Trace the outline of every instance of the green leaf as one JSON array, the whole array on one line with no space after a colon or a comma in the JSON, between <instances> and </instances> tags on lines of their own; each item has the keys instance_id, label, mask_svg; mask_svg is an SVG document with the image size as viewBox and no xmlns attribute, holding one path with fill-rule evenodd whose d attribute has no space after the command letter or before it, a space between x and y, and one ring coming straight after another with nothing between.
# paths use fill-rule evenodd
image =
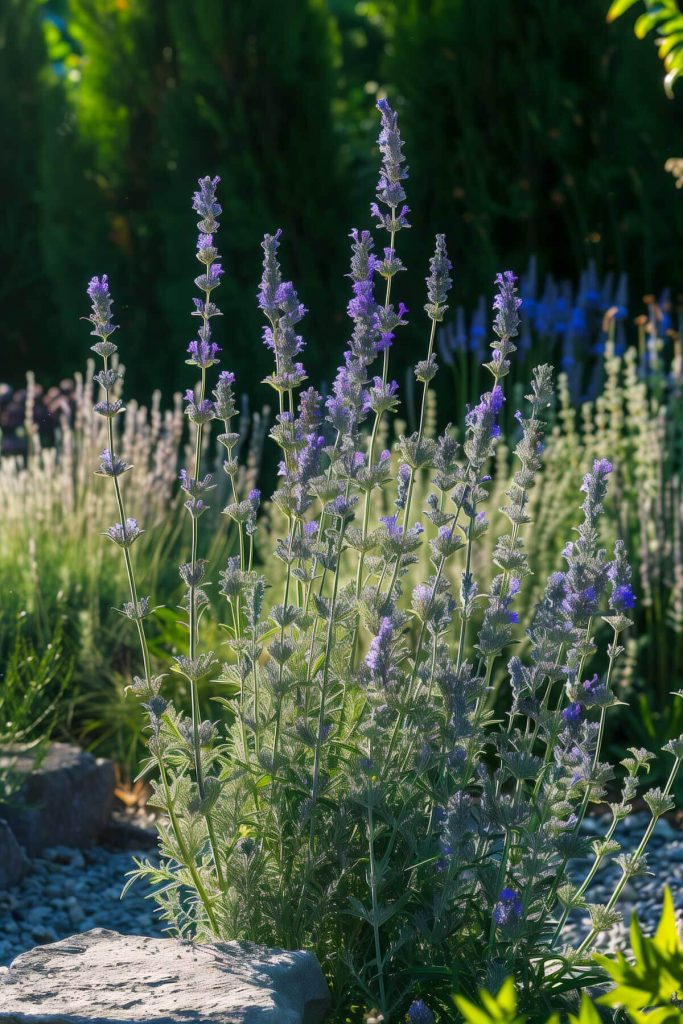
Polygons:
<instances>
[{"instance_id":1,"label":"green leaf","mask_svg":"<svg viewBox=\"0 0 683 1024\"><path fill-rule=\"evenodd\" d=\"M646 13L639 16L634 26L634 34L640 39L644 39L648 33L656 27L660 17L656 14Z\"/></svg>"},{"instance_id":2,"label":"green leaf","mask_svg":"<svg viewBox=\"0 0 683 1024\"><path fill-rule=\"evenodd\" d=\"M568 1014L571 1024L601 1024L601 1018L594 1004L584 992L582 995L580 1007L578 1015Z\"/></svg>"},{"instance_id":3,"label":"green leaf","mask_svg":"<svg viewBox=\"0 0 683 1024\"><path fill-rule=\"evenodd\" d=\"M637 1016L641 1010L663 1010L657 1015L663 1020L675 1019L681 1021L683 1017L677 1009L671 1006L671 1001L683 988L683 948L676 924L671 892L666 888L660 922L654 937L649 939L644 934L634 913L631 922L631 941L635 963L631 963L620 953L614 958L595 954L594 959L602 965L615 983L615 988L600 998L598 1002L613 1007L624 1007L634 1020L641 1019ZM655 1014L648 1012L647 1020L652 1021Z\"/></svg>"},{"instance_id":4,"label":"green leaf","mask_svg":"<svg viewBox=\"0 0 683 1024\"><path fill-rule=\"evenodd\" d=\"M612 22L621 16L634 6L637 0L613 0L607 14L607 21Z\"/></svg>"},{"instance_id":5,"label":"green leaf","mask_svg":"<svg viewBox=\"0 0 683 1024\"><path fill-rule=\"evenodd\" d=\"M495 996L482 989L479 994L483 1007L478 1006L462 996L455 996L454 1000L465 1020L470 1024L523 1024L524 1018L517 1015L517 1001L513 978L507 978L503 983Z\"/></svg>"},{"instance_id":6,"label":"green leaf","mask_svg":"<svg viewBox=\"0 0 683 1024\"><path fill-rule=\"evenodd\" d=\"M683 30L674 33L668 36L663 37L658 48L658 56L663 60L670 54L675 53L676 50L683 46Z\"/></svg>"},{"instance_id":7,"label":"green leaf","mask_svg":"<svg viewBox=\"0 0 683 1024\"><path fill-rule=\"evenodd\" d=\"M673 956L683 953L683 946L676 922L672 896L670 889L666 886L664 892L664 897L662 913L654 938L654 942L658 949L665 955Z\"/></svg>"}]
</instances>

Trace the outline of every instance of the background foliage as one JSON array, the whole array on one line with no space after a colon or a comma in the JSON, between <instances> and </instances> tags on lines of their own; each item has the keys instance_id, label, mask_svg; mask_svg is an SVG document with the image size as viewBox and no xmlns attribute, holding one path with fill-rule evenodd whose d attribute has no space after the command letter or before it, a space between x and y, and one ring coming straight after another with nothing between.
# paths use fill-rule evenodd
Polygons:
<instances>
[{"instance_id":1,"label":"background foliage","mask_svg":"<svg viewBox=\"0 0 683 1024\"><path fill-rule=\"evenodd\" d=\"M286 268L311 311L307 333L311 341L310 375L328 380L344 341L344 255L330 245L334 225L364 226L375 157L362 149L377 88L387 88L401 111L413 173L408 201L427 230L410 234L405 260L414 267L425 265L431 230L446 230L457 271L456 296L471 303L501 265L522 269L531 250L541 253L541 269L575 277L592 256L602 269L627 270L635 297L681 277L677 238L683 225L683 205L672 201L674 182L661 176L665 156L683 150L683 129L677 107L665 98L656 50L635 39L628 16L608 26L604 0L568 5L552 0L281 0L276 18L269 0L227 4L219 0L156 0L7 0L0 12L0 99L5 115L1 129L0 188L11 200L0 245L0 338L4 378L18 384L29 364L54 381L81 363L81 341L75 328L84 284L94 271L109 270L132 354L129 386L142 399L153 385L169 389L180 384L177 354L185 344L190 291L187 258L191 227L185 200L199 174L220 173L226 216L225 287L231 366L263 375L269 367L254 310L260 236L280 225L286 228ZM405 300L417 310L421 274L414 273Z\"/></svg>"}]
</instances>

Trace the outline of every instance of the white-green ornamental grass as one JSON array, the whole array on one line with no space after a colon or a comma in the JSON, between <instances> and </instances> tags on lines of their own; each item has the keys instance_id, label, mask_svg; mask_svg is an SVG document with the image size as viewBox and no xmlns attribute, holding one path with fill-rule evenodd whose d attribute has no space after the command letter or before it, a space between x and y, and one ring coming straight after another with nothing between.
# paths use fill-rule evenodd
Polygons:
<instances>
[{"instance_id":1,"label":"white-green ornamental grass","mask_svg":"<svg viewBox=\"0 0 683 1024\"><path fill-rule=\"evenodd\" d=\"M614 924L616 899L627 880L645 869L644 847L657 819L671 805L670 792L683 752L681 740L668 746L674 764L666 788L646 795L653 819L635 855L621 855L613 827L626 816L652 754L634 749L617 772L600 758L605 719L615 704L613 673L635 599L622 543L608 555L600 541L600 523L612 465L598 458L582 482L582 521L528 622L519 624L514 602L531 570L524 547L529 495L542 462L545 412L552 398L551 368L535 368L524 408L518 411L517 467L502 510L510 525L493 547L494 576L486 593L479 590L473 556L485 531L491 467L519 321L516 279L510 271L497 277L490 388L464 416L464 444L457 444L448 429L434 441L424 431L428 391L436 371L435 328L447 309L451 264L439 235L427 277L426 356L415 369L422 396L419 429L398 441L399 479L395 513L377 520L371 513L390 477L391 455L379 445L381 420L398 406L397 386L388 373L390 348L407 311L391 302L401 262L395 251L396 235L408 226L403 183L408 176L395 112L381 100L381 171L373 214L390 239L380 260L369 231L352 232L350 339L328 399L307 388L299 326L307 310L280 271L280 231L263 239L264 267L258 298L275 367L267 382L276 391L278 412L270 435L282 451L275 501L287 525L270 556L284 564L284 580L264 612L270 564L255 565L252 548L260 494L239 492L232 373L212 377L219 350L212 338L212 320L220 314L213 297L222 272L214 242L220 212L215 179L203 178L193 201L199 220L198 334L188 353L201 378L186 396L195 454L180 478L193 528L187 561L180 567L188 642L171 667L189 681L189 707L173 708L163 696L163 676L153 675L144 622L154 611L137 590L132 560L134 543L142 528L124 509L118 478L130 469L109 444L99 470L113 481L121 519L107 534L123 551L131 591L122 611L140 635L143 672L132 682L148 713L149 755L143 773L151 778L159 819L161 867L140 863L133 875L152 881L161 914L176 934L200 940L236 938L317 951L330 980L339 1019L365 1009L384 1021L452 1019L452 989L470 996L512 974L527 1012L543 1014L600 974L589 958L596 934ZM201 557L210 540L199 529L215 483L201 466L205 435L216 418L233 492L225 513L240 529L240 554L215 567ZM101 415L115 417L111 300L106 276L89 284L95 349L103 358ZM623 875L607 905L589 907L594 927L578 951L564 947L563 927L571 908L584 908L588 880L616 857ZM225 600L225 647L216 652L203 649L201 626L208 584L217 582ZM222 732L199 716L199 688L220 673L233 724ZM589 805L601 800L617 775L612 824L604 840L589 841L579 830ZM421 519L433 523L429 574L415 586L407 612L398 605L406 575L426 541ZM508 659L506 721L493 718L491 678L498 659ZM594 674L597 626L604 620L611 630L606 674ZM587 879L570 874L569 863L592 851L595 860ZM432 484L424 508L414 508L415 480L427 473ZM524 662L512 652L525 629L530 653ZM456 564L459 584L452 588L446 568ZM375 298L376 277L384 278L382 299Z\"/></svg>"}]
</instances>

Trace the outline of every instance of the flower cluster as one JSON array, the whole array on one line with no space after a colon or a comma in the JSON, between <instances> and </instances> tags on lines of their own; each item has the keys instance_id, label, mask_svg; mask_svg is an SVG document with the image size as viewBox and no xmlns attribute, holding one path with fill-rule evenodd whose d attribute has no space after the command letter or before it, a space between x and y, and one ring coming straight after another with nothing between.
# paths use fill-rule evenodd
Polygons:
<instances>
[{"instance_id":1,"label":"flower cluster","mask_svg":"<svg viewBox=\"0 0 683 1024\"><path fill-rule=\"evenodd\" d=\"M386 99L380 99L377 104L381 117L381 129L378 143L382 158L382 165L377 188L377 198L382 205L388 208L388 213L383 213L377 203L371 203L371 213L376 218L378 227L383 227L393 236L398 231L409 226L407 219L409 209L405 202L406 196L402 183L408 176L408 168L403 166L406 159L403 153L403 143L398 126L398 116ZM394 257L392 252L388 259Z\"/></svg>"}]
</instances>

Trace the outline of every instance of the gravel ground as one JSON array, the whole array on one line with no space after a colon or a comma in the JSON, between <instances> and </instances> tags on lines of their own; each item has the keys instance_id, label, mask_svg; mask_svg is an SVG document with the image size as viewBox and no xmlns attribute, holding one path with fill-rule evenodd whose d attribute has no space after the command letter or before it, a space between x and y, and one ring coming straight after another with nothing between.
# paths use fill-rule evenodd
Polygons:
<instances>
[{"instance_id":1,"label":"gravel ground","mask_svg":"<svg viewBox=\"0 0 683 1024\"><path fill-rule=\"evenodd\" d=\"M21 952L38 944L53 942L72 934L103 926L127 934L163 935L162 923L155 919L152 901L145 899L145 888L137 882L122 901L120 897L126 874L133 866L131 859L134 855L149 857L149 851L122 851L100 847L84 850L57 847L44 851L44 856L33 860L31 871L16 888L0 894L0 964L5 965Z\"/></svg>"},{"instance_id":2,"label":"gravel ground","mask_svg":"<svg viewBox=\"0 0 683 1024\"><path fill-rule=\"evenodd\" d=\"M110 928L126 934L164 935L164 923L155 918L153 901L144 898L148 891L137 882L122 901L120 894L134 856L154 858L154 850L131 848L130 840L124 850L119 842L82 851L60 847L45 851L42 857L34 859L31 870L19 886L8 892L0 892L0 965L6 965L18 954L37 944L50 942L96 927ZM629 949L628 928L631 911L635 908L646 931L652 932L659 918L664 883L670 885L676 906L683 904L683 832L661 819L648 846L650 875L634 879L625 889L618 906L625 919L597 944L604 949ZM618 867L610 866L599 873L588 893L590 903L606 903L620 874ZM617 834L627 850L635 850L649 819L646 815L635 815ZM589 917L578 914L567 926L567 942L579 942L590 926ZM601 819L591 818L586 821L586 831L595 835L604 834ZM580 879L586 868L577 862L575 878Z\"/></svg>"},{"instance_id":3,"label":"gravel ground","mask_svg":"<svg viewBox=\"0 0 683 1024\"><path fill-rule=\"evenodd\" d=\"M651 934L655 929L661 913L664 886L668 885L671 890L679 924L683 927L683 831L674 827L665 819L660 819L647 846L647 862L648 874L635 877L624 887L617 908L623 919L609 932L599 936L595 948L610 952L630 950L629 931L631 914L634 909L645 932ZM598 873L587 893L588 903L604 904L608 901L621 874L619 867L611 862ZM633 814L621 825L613 837L622 843L623 852L634 852L650 819L649 813ZM590 929L590 917L578 912L569 920L565 933L567 944L577 944ZM584 832L597 837L604 836L609 820L591 817L584 820ZM577 870L573 876L576 881L581 879L592 862L586 861L583 865L575 861Z\"/></svg>"}]
</instances>

